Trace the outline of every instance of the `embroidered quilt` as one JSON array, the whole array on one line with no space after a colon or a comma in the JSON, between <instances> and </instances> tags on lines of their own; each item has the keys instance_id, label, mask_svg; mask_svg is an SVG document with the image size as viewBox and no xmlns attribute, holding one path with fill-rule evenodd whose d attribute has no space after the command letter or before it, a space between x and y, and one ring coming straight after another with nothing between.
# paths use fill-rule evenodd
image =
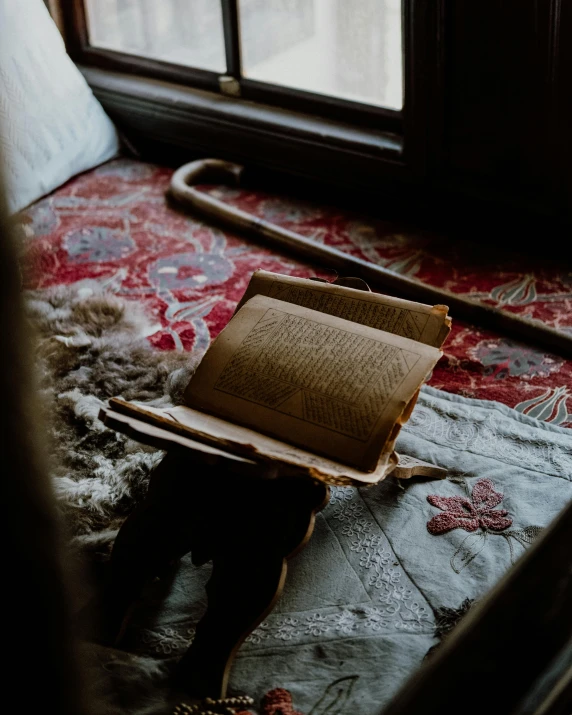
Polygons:
<instances>
[{"instance_id":1,"label":"embroidered quilt","mask_svg":"<svg viewBox=\"0 0 572 715\"><path fill-rule=\"evenodd\" d=\"M231 678L231 689L251 695L257 702L278 685L290 692L295 711L306 715L331 714L375 715L438 642L442 614L460 612L488 591L572 497L572 431L538 421L498 403L464 398L425 387L412 417L399 439L398 448L416 457L429 458L449 470L445 480L386 481L369 488L333 487L329 505L318 515L315 532L307 547L290 562L284 594L272 614L249 636L237 655ZM192 641L195 625L205 605L204 587L211 569L208 565L198 568L185 558L172 584L155 583L147 592L144 605L136 611L125 639L129 650L148 658L163 659L167 669ZM249 589L247 582L236 587Z\"/></svg>"}]
</instances>

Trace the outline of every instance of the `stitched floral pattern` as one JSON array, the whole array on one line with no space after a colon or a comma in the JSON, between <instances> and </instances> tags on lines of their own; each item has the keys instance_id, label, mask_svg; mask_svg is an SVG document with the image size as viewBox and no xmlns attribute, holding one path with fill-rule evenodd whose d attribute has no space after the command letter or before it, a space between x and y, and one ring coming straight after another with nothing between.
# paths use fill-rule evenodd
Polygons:
<instances>
[{"instance_id":1,"label":"stitched floral pattern","mask_svg":"<svg viewBox=\"0 0 572 715\"><path fill-rule=\"evenodd\" d=\"M248 649L263 645L289 645L372 635L384 632L432 633L434 625L432 609L415 587L395 556L390 544L357 490L346 487L332 487L330 503L318 518L324 518L334 533L358 582L363 585L363 597L357 602L283 614L272 614L247 637L243 648ZM180 654L190 645L195 630L185 623L178 628L169 627L146 631L141 644L144 650L150 650L160 656Z\"/></svg>"},{"instance_id":2,"label":"stitched floral pattern","mask_svg":"<svg viewBox=\"0 0 572 715\"><path fill-rule=\"evenodd\" d=\"M489 479L479 479L474 487L470 498L461 496L447 497L436 495L428 495L427 500L430 504L444 511L432 517L427 523L427 530L433 535L441 535L456 529L462 529L470 533L463 540L451 558L451 566L455 572L459 573L478 556L485 547L489 535L502 536L508 544L511 564L515 559L515 551L512 540L524 548L538 536L542 529L537 526L529 526L522 529L506 531L513 523L506 509L495 509L503 500L504 494L495 490L493 482ZM467 486L463 479L454 481Z\"/></svg>"},{"instance_id":3,"label":"stitched floral pattern","mask_svg":"<svg viewBox=\"0 0 572 715\"><path fill-rule=\"evenodd\" d=\"M480 479L474 487L471 500L463 497L441 497L437 495L428 495L427 501L445 512L434 516L427 524L427 528L430 533L436 535L445 533L453 529L461 528L469 532L474 532L479 528L503 531L512 525L512 519L506 518L508 513L505 509L498 510L494 508L503 500L504 494L494 490L492 481L488 479Z\"/></svg>"},{"instance_id":4,"label":"stitched floral pattern","mask_svg":"<svg viewBox=\"0 0 572 715\"><path fill-rule=\"evenodd\" d=\"M323 609L318 612L303 613L285 617L271 616L246 638L246 642L255 645L270 641L294 642L321 639L341 638L352 635L365 635L385 631L426 632L433 622L431 609L414 587L401 567L385 536L380 530L358 492L354 489L345 487L332 487L330 502L324 513L325 518L335 531L341 544L346 547L349 560L370 594L371 602L338 608Z\"/></svg>"},{"instance_id":5,"label":"stitched floral pattern","mask_svg":"<svg viewBox=\"0 0 572 715\"><path fill-rule=\"evenodd\" d=\"M144 630L141 639L145 645L157 653L162 655L169 656L177 654L181 651L189 647L194 639L195 633L195 627L190 627L186 628L181 632L171 627L167 627L156 631Z\"/></svg>"},{"instance_id":6,"label":"stitched floral pattern","mask_svg":"<svg viewBox=\"0 0 572 715\"><path fill-rule=\"evenodd\" d=\"M568 434L551 433L544 438L535 427L523 425L516 431L512 420L507 420L499 410L493 410L483 419L476 419L466 416L455 403L448 404L445 410L428 392L422 392L421 397L403 431L422 438L432 444L437 444L460 451L473 453L483 457L490 457L500 462L545 474L549 474L570 481L572 477L572 442Z\"/></svg>"},{"instance_id":7,"label":"stitched floral pattern","mask_svg":"<svg viewBox=\"0 0 572 715\"><path fill-rule=\"evenodd\" d=\"M277 688L267 693L264 697L261 704L261 711L262 715L303 715L298 710L294 710L291 693L287 690L282 688Z\"/></svg>"}]
</instances>

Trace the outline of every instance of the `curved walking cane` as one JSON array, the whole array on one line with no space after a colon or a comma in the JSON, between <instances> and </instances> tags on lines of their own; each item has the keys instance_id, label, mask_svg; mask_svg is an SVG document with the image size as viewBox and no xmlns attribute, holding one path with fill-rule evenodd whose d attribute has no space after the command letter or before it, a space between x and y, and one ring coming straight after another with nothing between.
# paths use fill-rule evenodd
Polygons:
<instances>
[{"instance_id":1,"label":"curved walking cane","mask_svg":"<svg viewBox=\"0 0 572 715\"><path fill-rule=\"evenodd\" d=\"M477 326L494 330L518 340L537 344L540 348L572 358L572 335L568 335L535 320L530 320L440 288L433 287L413 278L398 274L381 266L351 255L333 247L321 244L287 229L277 226L224 203L194 188L193 184L204 183L239 184L244 167L230 162L214 159L202 159L183 165L172 176L169 193L177 200L195 210L201 215L232 229L237 229L262 238L279 249L293 252L302 257L336 269L342 275L355 275L366 281L369 285L403 298L433 304L448 304L452 316Z\"/></svg>"}]
</instances>

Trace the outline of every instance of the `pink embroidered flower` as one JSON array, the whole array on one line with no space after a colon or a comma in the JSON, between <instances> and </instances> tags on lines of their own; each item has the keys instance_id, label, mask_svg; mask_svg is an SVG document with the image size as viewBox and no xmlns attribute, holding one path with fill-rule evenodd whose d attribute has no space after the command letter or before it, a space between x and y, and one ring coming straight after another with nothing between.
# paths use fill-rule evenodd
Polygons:
<instances>
[{"instance_id":1,"label":"pink embroidered flower","mask_svg":"<svg viewBox=\"0 0 572 715\"><path fill-rule=\"evenodd\" d=\"M303 715L299 711L294 710L291 692L282 688L277 688L268 692L264 697L262 701L261 710L262 715Z\"/></svg>"},{"instance_id":2,"label":"pink embroidered flower","mask_svg":"<svg viewBox=\"0 0 572 715\"><path fill-rule=\"evenodd\" d=\"M480 528L485 530L502 531L512 525L512 519L506 517L508 513L505 509L493 509L504 499L504 494L494 490L494 485L490 479L480 479L473 488L471 500L461 496L449 497L443 497L436 495L429 495L427 499L429 503L443 510L444 513L437 514L427 524L427 529L431 534L440 535L457 528L461 528L469 532L473 532Z\"/></svg>"}]
</instances>

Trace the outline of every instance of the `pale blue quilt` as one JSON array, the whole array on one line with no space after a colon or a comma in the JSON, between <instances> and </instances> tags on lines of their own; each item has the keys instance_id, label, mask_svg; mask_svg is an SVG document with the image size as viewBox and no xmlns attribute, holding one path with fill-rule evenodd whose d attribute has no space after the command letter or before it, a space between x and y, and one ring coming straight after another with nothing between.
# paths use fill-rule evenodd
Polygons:
<instances>
[{"instance_id":1,"label":"pale blue quilt","mask_svg":"<svg viewBox=\"0 0 572 715\"><path fill-rule=\"evenodd\" d=\"M310 544L290 562L287 585L277 608L240 648L232 673L231 688L259 699L269 690L280 686L292 692L294 708L305 715L337 714L370 715L377 714L436 642L436 620L443 609L460 609L466 599L477 600L488 591L572 497L572 432L532 419L498 403L472 400L424 387L411 419L399 438L398 451L438 464L449 471L446 480L388 480L370 489L333 488L330 504L319 514ZM204 586L209 576L209 565L196 569L186 557L173 584L153 584L135 615L125 643L148 663L161 658L157 672L165 674L191 641L195 625L205 606ZM248 582L236 587L248 590Z\"/></svg>"}]
</instances>

